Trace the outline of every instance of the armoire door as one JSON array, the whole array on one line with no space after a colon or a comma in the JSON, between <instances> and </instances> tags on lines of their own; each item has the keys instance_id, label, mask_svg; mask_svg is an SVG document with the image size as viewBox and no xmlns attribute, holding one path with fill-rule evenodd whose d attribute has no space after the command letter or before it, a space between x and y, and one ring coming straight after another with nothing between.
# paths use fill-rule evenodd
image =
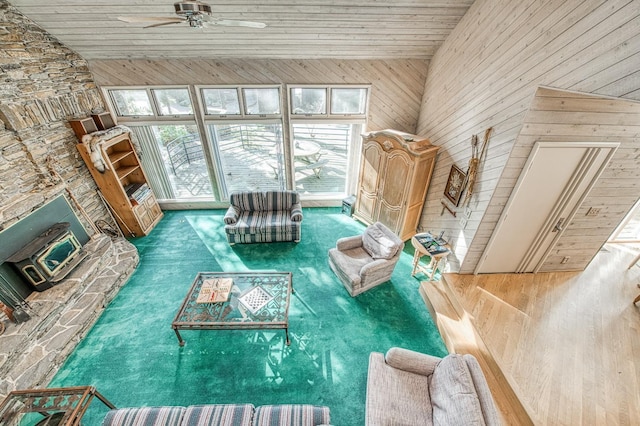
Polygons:
<instances>
[{"instance_id":1,"label":"armoire door","mask_svg":"<svg viewBox=\"0 0 640 426\"><path fill-rule=\"evenodd\" d=\"M618 146L616 143L566 142L537 142L534 147L524 167L476 269L476 273L516 273L537 272L553 247L603 170Z\"/></svg>"},{"instance_id":2,"label":"armoire door","mask_svg":"<svg viewBox=\"0 0 640 426\"><path fill-rule=\"evenodd\" d=\"M385 153L379 144L375 142L370 142L365 144L363 151L363 158L357 204L358 214L366 222L373 223L377 220L378 204L378 194L382 168L384 167Z\"/></svg>"},{"instance_id":3,"label":"armoire door","mask_svg":"<svg viewBox=\"0 0 640 426\"><path fill-rule=\"evenodd\" d=\"M398 235L400 233L404 216L406 213L407 193L411 180L413 165L411 158L404 151L396 150L391 150L386 153L386 159L383 173L381 178L380 187L378 220L384 224Z\"/></svg>"}]
</instances>

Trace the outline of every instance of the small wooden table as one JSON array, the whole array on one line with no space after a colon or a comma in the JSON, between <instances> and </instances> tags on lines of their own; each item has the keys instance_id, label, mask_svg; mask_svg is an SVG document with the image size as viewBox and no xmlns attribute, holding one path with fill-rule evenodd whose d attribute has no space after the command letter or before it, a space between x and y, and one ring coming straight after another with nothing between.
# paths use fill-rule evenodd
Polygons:
<instances>
[{"instance_id":1,"label":"small wooden table","mask_svg":"<svg viewBox=\"0 0 640 426\"><path fill-rule=\"evenodd\" d=\"M432 281L441 261L445 259L451 252L449 244L444 241L445 245L441 246L446 248L446 251L438 253L430 253L429 251L420 241L423 237L430 238L434 240L438 240L429 233L421 233L415 235L411 238L411 242L415 250L413 264L412 277L419 271L424 273L428 276L430 281ZM426 268L419 263L422 256L429 256L430 260L429 264Z\"/></svg>"},{"instance_id":2,"label":"small wooden table","mask_svg":"<svg viewBox=\"0 0 640 426\"><path fill-rule=\"evenodd\" d=\"M288 329L288 313L292 289L292 274L288 272L199 272L171 325L182 347L186 343L178 330L203 330L246 329L285 329L286 345L290 344ZM215 303L198 303L197 301L204 279L229 278L233 280L232 288L227 301Z\"/></svg>"}]
</instances>

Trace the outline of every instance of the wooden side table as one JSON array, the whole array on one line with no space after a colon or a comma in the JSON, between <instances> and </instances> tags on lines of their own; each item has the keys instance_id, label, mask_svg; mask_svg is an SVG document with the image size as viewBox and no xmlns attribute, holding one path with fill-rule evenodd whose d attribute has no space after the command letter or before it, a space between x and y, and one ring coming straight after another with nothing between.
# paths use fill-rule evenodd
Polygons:
<instances>
[{"instance_id":1,"label":"wooden side table","mask_svg":"<svg viewBox=\"0 0 640 426\"><path fill-rule=\"evenodd\" d=\"M428 233L415 234L411 239L411 242L415 250L413 264L412 277L418 272L422 272L429 276L429 280L433 281L435 273L439 266L441 261L443 261L451 252L450 247L448 244L444 246L448 251L436 254L430 254L423 244L419 242L418 237L423 236L432 236ZM430 261L427 267L420 265L420 259L424 256L430 256Z\"/></svg>"}]
</instances>

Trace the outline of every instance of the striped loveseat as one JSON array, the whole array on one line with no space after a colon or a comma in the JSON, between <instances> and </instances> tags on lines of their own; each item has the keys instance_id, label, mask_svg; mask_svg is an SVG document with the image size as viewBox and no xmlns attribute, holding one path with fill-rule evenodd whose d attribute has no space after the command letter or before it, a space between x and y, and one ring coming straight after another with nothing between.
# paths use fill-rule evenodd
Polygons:
<instances>
[{"instance_id":1,"label":"striped loveseat","mask_svg":"<svg viewBox=\"0 0 640 426\"><path fill-rule=\"evenodd\" d=\"M298 193L294 191L247 191L245 192L235 192L230 195L230 205L224 217L226 236L230 244L241 243L272 242L281 241L300 241L301 233L302 210Z\"/></svg>"},{"instance_id":2,"label":"striped loveseat","mask_svg":"<svg viewBox=\"0 0 640 426\"><path fill-rule=\"evenodd\" d=\"M310 426L329 425L330 415L328 407L308 405L272 405L255 407L251 404L210 404L185 407L177 406L142 407L115 409L108 412L101 426L290 426Z\"/></svg>"}]
</instances>

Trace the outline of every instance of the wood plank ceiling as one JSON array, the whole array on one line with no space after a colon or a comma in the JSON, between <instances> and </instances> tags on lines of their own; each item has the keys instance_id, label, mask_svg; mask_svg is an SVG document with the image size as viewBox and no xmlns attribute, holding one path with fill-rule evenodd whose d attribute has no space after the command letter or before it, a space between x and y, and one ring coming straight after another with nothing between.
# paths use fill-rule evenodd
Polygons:
<instances>
[{"instance_id":1,"label":"wood plank ceiling","mask_svg":"<svg viewBox=\"0 0 640 426\"><path fill-rule=\"evenodd\" d=\"M146 16L175 17L172 0L9 0L10 4L87 60L98 59L217 58L323 59L328 58L351 59L383 59L406 58L429 60L471 5L474 0L323 0L271 0L267 2L255 0L209 0L215 18L264 22L268 27L261 29L221 26L211 26L201 29L191 28L185 23L142 29L143 25L121 22L116 18L122 16Z\"/></svg>"}]
</instances>

